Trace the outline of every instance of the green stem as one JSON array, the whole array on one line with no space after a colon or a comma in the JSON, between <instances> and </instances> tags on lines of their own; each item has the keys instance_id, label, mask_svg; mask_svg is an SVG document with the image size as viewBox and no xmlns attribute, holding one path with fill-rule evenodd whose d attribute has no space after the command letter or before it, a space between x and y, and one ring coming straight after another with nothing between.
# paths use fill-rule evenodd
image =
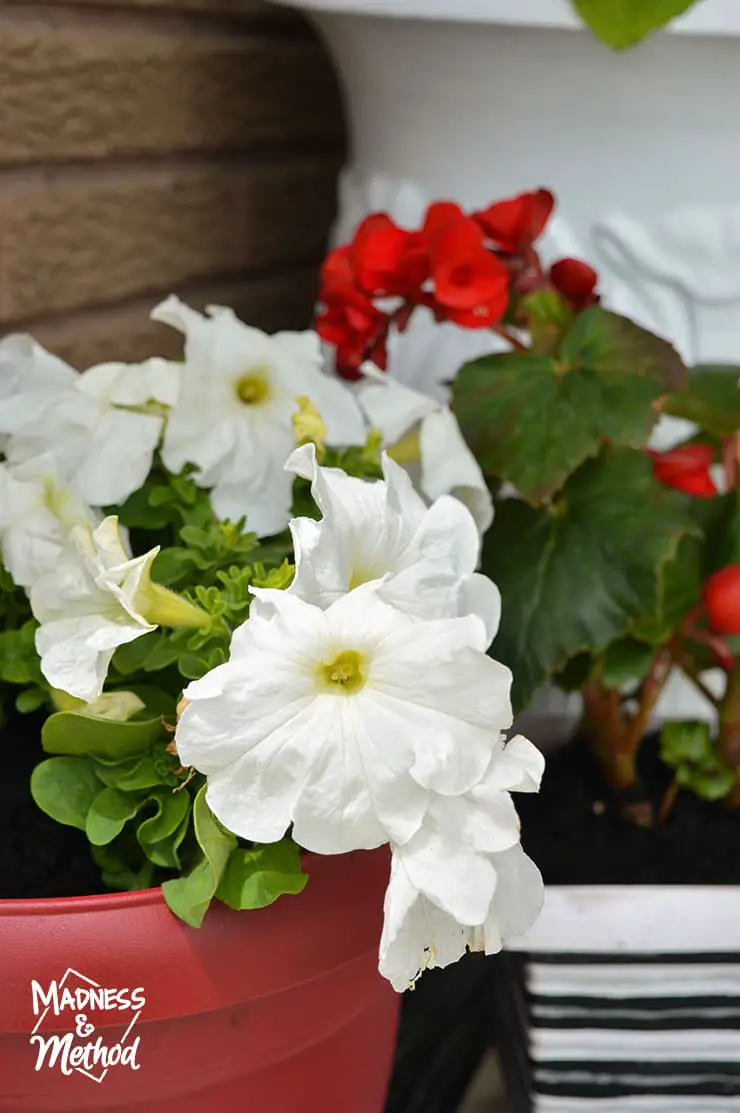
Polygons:
<instances>
[{"instance_id":1,"label":"green stem","mask_svg":"<svg viewBox=\"0 0 740 1113\"><path fill-rule=\"evenodd\" d=\"M740 662L728 674L726 691L719 705L719 727L718 752L731 767L740 773Z\"/></svg>"}]
</instances>

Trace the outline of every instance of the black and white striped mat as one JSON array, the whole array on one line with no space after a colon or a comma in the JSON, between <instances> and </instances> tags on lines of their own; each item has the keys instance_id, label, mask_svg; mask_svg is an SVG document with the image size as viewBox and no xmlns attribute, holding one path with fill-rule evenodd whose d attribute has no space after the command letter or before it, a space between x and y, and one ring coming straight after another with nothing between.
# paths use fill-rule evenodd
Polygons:
<instances>
[{"instance_id":1,"label":"black and white striped mat","mask_svg":"<svg viewBox=\"0 0 740 1113\"><path fill-rule=\"evenodd\" d=\"M497 1035L513 1113L740 1113L740 951L734 954L690 955L510 954L501 956Z\"/></svg>"}]
</instances>

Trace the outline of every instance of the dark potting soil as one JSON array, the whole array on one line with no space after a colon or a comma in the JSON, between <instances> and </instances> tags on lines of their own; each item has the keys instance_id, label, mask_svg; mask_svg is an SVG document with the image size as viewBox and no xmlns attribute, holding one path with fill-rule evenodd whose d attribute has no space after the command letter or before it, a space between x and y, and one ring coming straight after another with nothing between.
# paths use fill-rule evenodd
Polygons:
<instances>
[{"instance_id":1,"label":"dark potting soil","mask_svg":"<svg viewBox=\"0 0 740 1113\"><path fill-rule=\"evenodd\" d=\"M83 832L57 823L38 809L30 794L30 775L36 764L46 756L41 748L40 733L43 717L38 715L14 716L0 728L0 752L2 756L2 770L0 774L0 899L87 895L106 891L101 882L99 871L92 860L89 845Z\"/></svg>"},{"instance_id":2,"label":"dark potting soil","mask_svg":"<svg viewBox=\"0 0 740 1113\"><path fill-rule=\"evenodd\" d=\"M620 819L607 794L598 768L585 742L576 741L549 756L540 795L518 794L515 799L522 821L522 844L540 868L547 884L740 884L740 809L726 810L721 804L703 802L687 790L679 793L667 822L645 829ZM648 795L658 806L670 781L671 773L658 759L656 739L648 739L642 747L640 773Z\"/></svg>"}]
</instances>

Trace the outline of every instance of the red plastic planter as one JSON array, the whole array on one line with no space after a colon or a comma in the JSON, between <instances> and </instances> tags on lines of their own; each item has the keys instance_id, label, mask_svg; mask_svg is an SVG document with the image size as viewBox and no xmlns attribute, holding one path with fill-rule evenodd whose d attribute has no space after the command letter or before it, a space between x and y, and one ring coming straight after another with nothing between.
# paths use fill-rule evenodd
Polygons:
<instances>
[{"instance_id":1,"label":"red plastic planter","mask_svg":"<svg viewBox=\"0 0 740 1113\"><path fill-rule=\"evenodd\" d=\"M189 929L169 912L159 890L64 899L0 901L0 1113L82 1113L88 1111L130 1113L381 1113L392 1060L399 999L377 972L377 954L388 865L387 853L380 851L325 858L308 855L304 862L311 881L300 897L287 896L262 911L236 913L214 904L200 930ZM47 1057L37 1070L37 1057L47 1037L71 1034L65 1074L62 1069L63 1049L52 1067ZM103 1068L102 1048L119 1044L129 1062L111 1065L99 1083L82 1071L100 1078ZM93 1006L77 1010L76 991L93 993ZM49 1005L33 1044L29 1040L47 1001ZM145 996L143 1008L117 1007ZM58 1016L54 1011L52 982L57 982ZM123 991L104 1002L104 989ZM32 981L37 982L35 1014Z\"/></svg>"}]
</instances>

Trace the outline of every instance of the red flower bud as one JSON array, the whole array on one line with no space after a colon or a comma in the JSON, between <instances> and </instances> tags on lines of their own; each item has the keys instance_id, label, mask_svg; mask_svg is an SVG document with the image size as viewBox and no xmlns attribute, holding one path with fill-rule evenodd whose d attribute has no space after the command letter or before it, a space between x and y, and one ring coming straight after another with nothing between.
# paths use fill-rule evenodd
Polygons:
<instances>
[{"instance_id":1,"label":"red flower bud","mask_svg":"<svg viewBox=\"0 0 740 1113\"><path fill-rule=\"evenodd\" d=\"M710 473L710 468L713 462L714 454L711 445L696 444L682 446L663 453L648 452L652 458L655 477L662 484L698 498L708 498L716 496L718 492Z\"/></svg>"},{"instance_id":2,"label":"red flower bud","mask_svg":"<svg viewBox=\"0 0 740 1113\"><path fill-rule=\"evenodd\" d=\"M712 575L704 587L703 596L709 624L716 632L727 635L740 635L740 564L731 564Z\"/></svg>"},{"instance_id":3,"label":"red flower bud","mask_svg":"<svg viewBox=\"0 0 740 1113\"><path fill-rule=\"evenodd\" d=\"M487 209L474 213L474 219L478 222L485 233L502 250L513 253L526 251L542 233L548 221L554 206L554 195L544 188L490 205Z\"/></svg>"},{"instance_id":4,"label":"red flower bud","mask_svg":"<svg viewBox=\"0 0 740 1113\"><path fill-rule=\"evenodd\" d=\"M552 265L549 272L549 279L551 284L557 292L577 310L582 310L598 301L595 291L598 280L597 272L587 263L574 258L563 258Z\"/></svg>"}]
</instances>

